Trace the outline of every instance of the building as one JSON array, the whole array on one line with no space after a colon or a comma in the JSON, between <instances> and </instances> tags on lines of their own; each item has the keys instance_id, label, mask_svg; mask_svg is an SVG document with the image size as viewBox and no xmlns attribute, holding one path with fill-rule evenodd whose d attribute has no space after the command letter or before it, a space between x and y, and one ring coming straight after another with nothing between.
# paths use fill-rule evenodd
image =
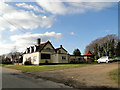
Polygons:
<instances>
[{"instance_id":1,"label":"building","mask_svg":"<svg viewBox=\"0 0 120 90\"><path fill-rule=\"evenodd\" d=\"M70 63L79 63L80 59L81 61L81 56L71 55L70 56Z\"/></svg>"},{"instance_id":2,"label":"building","mask_svg":"<svg viewBox=\"0 0 120 90\"><path fill-rule=\"evenodd\" d=\"M25 64L25 61L29 61L33 64L38 65L44 63L69 63L69 60L70 56L67 51L67 50L64 49L62 45L60 45L60 47L55 49L51 43L50 41L44 42L46 43L41 43L41 39L39 39L41 38L37 39L37 45L31 46L25 50L24 54L23 55L23 64Z\"/></svg>"},{"instance_id":3,"label":"building","mask_svg":"<svg viewBox=\"0 0 120 90\"><path fill-rule=\"evenodd\" d=\"M89 59L90 61L90 59L93 60L94 56L89 50L88 52L86 52L83 56L86 61L87 63Z\"/></svg>"}]
</instances>

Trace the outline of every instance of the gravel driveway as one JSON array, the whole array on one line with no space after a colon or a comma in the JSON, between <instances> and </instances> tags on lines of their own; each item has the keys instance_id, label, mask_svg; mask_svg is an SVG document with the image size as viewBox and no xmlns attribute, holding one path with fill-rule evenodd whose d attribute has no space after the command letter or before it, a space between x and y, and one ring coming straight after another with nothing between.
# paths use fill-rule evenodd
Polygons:
<instances>
[{"instance_id":1,"label":"gravel driveway","mask_svg":"<svg viewBox=\"0 0 120 90\"><path fill-rule=\"evenodd\" d=\"M51 71L47 72L43 72L31 73L32 74L28 73L28 75L32 75L32 76L34 75L36 79L42 78L44 79L51 80L51 81L63 83L67 85L71 86L75 88L118 88L118 83L114 82L116 81L111 80L109 76L109 72L113 70L118 68L118 64L114 64L115 63L111 64L100 64L86 67L74 68L62 70Z\"/></svg>"}]
</instances>

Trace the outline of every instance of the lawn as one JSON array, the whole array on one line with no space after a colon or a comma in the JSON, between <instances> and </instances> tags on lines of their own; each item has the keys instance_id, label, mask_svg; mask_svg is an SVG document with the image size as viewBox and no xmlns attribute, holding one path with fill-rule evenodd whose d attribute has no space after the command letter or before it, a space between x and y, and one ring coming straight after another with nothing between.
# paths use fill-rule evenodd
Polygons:
<instances>
[{"instance_id":1,"label":"lawn","mask_svg":"<svg viewBox=\"0 0 120 90\"><path fill-rule=\"evenodd\" d=\"M37 66L33 65L7 65L3 64L2 66L8 68L10 68L24 71L31 72L41 72L45 71L58 70L66 69L71 68L84 67L92 65L96 65L94 64L65 64L51 65L41 65Z\"/></svg>"},{"instance_id":2,"label":"lawn","mask_svg":"<svg viewBox=\"0 0 120 90\"><path fill-rule=\"evenodd\" d=\"M120 82L120 68L112 71L111 71L109 75L110 75L111 79L118 83L119 80Z\"/></svg>"}]
</instances>

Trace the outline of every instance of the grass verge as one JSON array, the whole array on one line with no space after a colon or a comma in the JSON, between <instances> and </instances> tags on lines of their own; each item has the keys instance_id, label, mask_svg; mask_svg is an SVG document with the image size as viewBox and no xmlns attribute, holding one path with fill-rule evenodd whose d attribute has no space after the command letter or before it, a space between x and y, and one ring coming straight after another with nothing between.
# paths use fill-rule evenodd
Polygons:
<instances>
[{"instance_id":1,"label":"grass verge","mask_svg":"<svg viewBox=\"0 0 120 90\"><path fill-rule=\"evenodd\" d=\"M119 83L120 79L120 68L116 69L110 72L109 74L112 80L113 80L118 83Z\"/></svg>"},{"instance_id":2,"label":"grass verge","mask_svg":"<svg viewBox=\"0 0 120 90\"><path fill-rule=\"evenodd\" d=\"M10 68L20 70L27 72L41 72L46 71L59 70L71 68L84 67L92 65L96 65L94 64L65 64L51 65L41 65L37 66L33 65L7 65L3 64L2 66L8 68Z\"/></svg>"}]
</instances>

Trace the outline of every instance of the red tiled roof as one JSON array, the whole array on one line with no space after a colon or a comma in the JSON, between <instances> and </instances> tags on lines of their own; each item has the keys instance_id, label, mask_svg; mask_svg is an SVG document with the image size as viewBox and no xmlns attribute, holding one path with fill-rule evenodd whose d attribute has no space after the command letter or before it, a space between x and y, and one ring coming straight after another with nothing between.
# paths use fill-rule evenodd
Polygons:
<instances>
[{"instance_id":1,"label":"red tiled roof","mask_svg":"<svg viewBox=\"0 0 120 90\"><path fill-rule=\"evenodd\" d=\"M93 55L89 50L88 52L83 55L86 56L88 55L91 56Z\"/></svg>"}]
</instances>

